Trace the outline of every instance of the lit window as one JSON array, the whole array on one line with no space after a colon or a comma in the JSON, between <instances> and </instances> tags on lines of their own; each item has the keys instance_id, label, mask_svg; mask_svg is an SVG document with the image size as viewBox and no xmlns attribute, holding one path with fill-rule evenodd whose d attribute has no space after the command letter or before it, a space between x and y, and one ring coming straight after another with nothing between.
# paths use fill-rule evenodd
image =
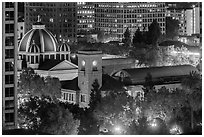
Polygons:
<instances>
[{"instance_id":1,"label":"lit window","mask_svg":"<svg viewBox=\"0 0 204 137\"><path fill-rule=\"evenodd\" d=\"M54 19L52 18L50 18L50 22L54 22Z\"/></svg>"}]
</instances>

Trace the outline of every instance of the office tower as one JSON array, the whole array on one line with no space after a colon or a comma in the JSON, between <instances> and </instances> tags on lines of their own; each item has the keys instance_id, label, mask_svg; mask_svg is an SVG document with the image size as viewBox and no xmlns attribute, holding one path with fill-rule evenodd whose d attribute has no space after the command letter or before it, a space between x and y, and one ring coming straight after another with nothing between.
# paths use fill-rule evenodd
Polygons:
<instances>
[{"instance_id":1,"label":"office tower","mask_svg":"<svg viewBox=\"0 0 204 137\"><path fill-rule=\"evenodd\" d=\"M152 23L154 19L156 19L160 26L162 34L165 33L165 11L166 13L165 3L161 2L110 2L97 2L95 5L95 29L101 31L103 31L108 34L112 34L112 36L119 40L122 40L123 36L124 33L127 27L131 30L132 34L135 32L138 27L139 27L141 31L146 31L148 30L148 26Z\"/></svg>"},{"instance_id":2,"label":"office tower","mask_svg":"<svg viewBox=\"0 0 204 137\"><path fill-rule=\"evenodd\" d=\"M64 41L63 40L63 39L69 42L75 42L77 37L77 3L75 2L34 2L26 2L25 5L25 23L26 21L25 28L26 26L25 31L26 32L32 28L33 22L34 24L37 20L37 16L40 15L41 19L42 19L41 22L46 25L47 29L51 31L56 37L56 39L60 42Z\"/></svg>"},{"instance_id":3,"label":"office tower","mask_svg":"<svg viewBox=\"0 0 204 137\"><path fill-rule=\"evenodd\" d=\"M195 34L199 34L201 33L200 29L201 31L201 20L202 18L200 12L201 14L201 9L199 5L198 3L198 5L194 5L193 4L192 9L187 9L185 13L186 19L186 34L189 35Z\"/></svg>"},{"instance_id":4,"label":"office tower","mask_svg":"<svg viewBox=\"0 0 204 137\"><path fill-rule=\"evenodd\" d=\"M94 13L95 15L94 8L94 3L92 2L77 2L77 30L78 32L89 31L87 32L94 30Z\"/></svg>"},{"instance_id":5,"label":"office tower","mask_svg":"<svg viewBox=\"0 0 204 137\"><path fill-rule=\"evenodd\" d=\"M17 123L17 47L18 49L17 40L17 3L11 2L3 2L2 5L2 56L2 128L5 129L11 129L16 127Z\"/></svg>"}]
</instances>

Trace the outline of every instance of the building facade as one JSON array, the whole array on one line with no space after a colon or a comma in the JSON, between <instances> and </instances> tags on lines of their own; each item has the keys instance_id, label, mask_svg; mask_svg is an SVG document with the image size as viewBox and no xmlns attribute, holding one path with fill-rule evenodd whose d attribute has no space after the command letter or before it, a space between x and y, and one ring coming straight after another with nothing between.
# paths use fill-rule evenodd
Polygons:
<instances>
[{"instance_id":1,"label":"building facade","mask_svg":"<svg viewBox=\"0 0 204 137\"><path fill-rule=\"evenodd\" d=\"M102 31L108 34L112 34L111 36L116 40L122 40L124 32L128 27L130 31L131 29L132 35L135 31L139 27L141 31L148 31L148 26L152 23L154 19L156 19L160 26L162 34L165 33L165 11L166 13L165 3L159 2L149 2L151 3L145 2L98 2L96 3L95 4L95 29L99 31Z\"/></svg>"},{"instance_id":2,"label":"building facade","mask_svg":"<svg viewBox=\"0 0 204 137\"><path fill-rule=\"evenodd\" d=\"M185 13L185 9L168 8L167 11L166 16L168 17L172 17L172 19L178 20L180 22L179 27L179 35L185 35L186 33L186 28Z\"/></svg>"},{"instance_id":3,"label":"building facade","mask_svg":"<svg viewBox=\"0 0 204 137\"><path fill-rule=\"evenodd\" d=\"M199 34L201 33L201 23L202 17L200 13L201 13L200 5L199 4L197 5L193 5L192 9L187 9L185 13L186 19L186 35Z\"/></svg>"},{"instance_id":4,"label":"building facade","mask_svg":"<svg viewBox=\"0 0 204 137\"><path fill-rule=\"evenodd\" d=\"M36 23L36 18L39 14L42 18L42 23L44 23L48 29L49 30L53 33L58 41L62 43L63 39L69 42L75 42L77 37L77 3L75 2L34 2L26 2L25 5L25 23L26 21L25 28L25 32L29 31L32 27L32 25L35 21Z\"/></svg>"},{"instance_id":5,"label":"building facade","mask_svg":"<svg viewBox=\"0 0 204 137\"><path fill-rule=\"evenodd\" d=\"M94 13L95 15L94 7L94 3L92 2L77 2L77 32L86 31L84 32L89 31L87 32L94 30L95 26L94 28Z\"/></svg>"},{"instance_id":6,"label":"building facade","mask_svg":"<svg viewBox=\"0 0 204 137\"><path fill-rule=\"evenodd\" d=\"M18 46L17 39L17 3L11 2L3 2L2 5L2 56L2 128L5 129L9 129L16 128L17 124L17 50Z\"/></svg>"}]
</instances>

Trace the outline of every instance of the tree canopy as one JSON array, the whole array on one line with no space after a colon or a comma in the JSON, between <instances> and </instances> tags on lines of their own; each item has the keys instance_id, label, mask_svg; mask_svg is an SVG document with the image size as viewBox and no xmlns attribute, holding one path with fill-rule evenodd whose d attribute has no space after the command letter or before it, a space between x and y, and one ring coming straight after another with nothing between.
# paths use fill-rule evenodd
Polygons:
<instances>
[{"instance_id":1,"label":"tree canopy","mask_svg":"<svg viewBox=\"0 0 204 137\"><path fill-rule=\"evenodd\" d=\"M42 77L36 73L34 71L32 68L26 68L28 69L24 69L20 75L20 77L18 80L18 92L19 96L28 96L26 97L35 96L48 96L52 98L53 99L59 98L61 95L61 86L60 82L58 78L53 78L49 76L45 77Z\"/></svg>"},{"instance_id":2,"label":"tree canopy","mask_svg":"<svg viewBox=\"0 0 204 137\"><path fill-rule=\"evenodd\" d=\"M172 39L172 41L175 37L179 35L178 33L179 27L179 23L181 23L177 20L170 18L172 17L167 17L166 20L166 38Z\"/></svg>"},{"instance_id":3,"label":"tree canopy","mask_svg":"<svg viewBox=\"0 0 204 137\"><path fill-rule=\"evenodd\" d=\"M153 21L148 28L147 36L147 40L148 44L152 44L154 46L157 44L159 37L160 39L161 33L160 27L157 21L155 20L153 20Z\"/></svg>"},{"instance_id":4,"label":"tree canopy","mask_svg":"<svg viewBox=\"0 0 204 137\"><path fill-rule=\"evenodd\" d=\"M78 132L77 127L78 129L79 124L79 120L75 120L69 110L64 108L64 107L55 102L51 102L51 98L43 97L40 98L36 96L31 96L28 100L23 102L20 106L18 110L19 121L18 122L20 128L23 128L30 129L46 133L58 135L76 135Z\"/></svg>"},{"instance_id":5,"label":"tree canopy","mask_svg":"<svg viewBox=\"0 0 204 137\"><path fill-rule=\"evenodd\" d=\"M124 33L124 37L122 41L124 41L122 42L126 44L124 45L130 46L131 40L131 34L129 28L127 27L126 31Z\"/></svg>"}]
</instances>

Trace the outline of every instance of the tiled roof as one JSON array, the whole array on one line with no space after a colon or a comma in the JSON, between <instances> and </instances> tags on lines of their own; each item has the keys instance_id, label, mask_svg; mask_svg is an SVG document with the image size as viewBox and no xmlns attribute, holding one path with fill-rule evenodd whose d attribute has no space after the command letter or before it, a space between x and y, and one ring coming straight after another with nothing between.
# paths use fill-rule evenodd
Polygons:
<instances>
[{"instance_id":1,"label":"tiled roof","mask_svg":"<svg viewBox=\"0 0 204 137\"><path fill-rule=\"evenodd\" d=\"M123 90L121 91L126 90L122 87L124 86L121 82L106 74L103 74L102 77L102 85L101 89L102 91L109 90L115 90L113 91L118 90Z\"/></svg>"},{"instance_id":2,"label":"tiled roof","mask_svg":"<svg viewBox=\"0 0 204 137\"><path fill-rule=\"evenodd\" d=\"M78 77L74 78L73 80L61 81L60 80L61 86L61 88L64 89L68 89L77 91L80 90L78 86Z\"/></svg>"},{"instance_id":3,"label":"tiled roof","mask_svg":"<svg viewBox=\"0 0 204 137\"><path fill-rule=\"evenodd\" d=\"M145 81L145 79L148 73L151 74L152 78L153 79L157 79L171 77L180 77L184 76L189 75L191 71L199 71L196 68L190 65L181 65L177 66L171 66L155 67L141 68L125 69L121 70L126 74L126 79L129 82L125 84L131 84L144 83ZM117 73L116 71L115 75Z\"/></svg>"},{"instance_id":4,"label":"tiled roof","mask_svg":"<svg viewBox=\"0 0 204 137\"><path fill-rule=\"evenodd\" d=\"M121 90L119 91L123 90L122 91L124 90L123 85L122 83L117 80L116 80L110 76L106 74L103 74L102 77L102 85L101 90ZM61 81L61 88L65 89L76 90L74 91L80 90L78 86L78 77L74 78L73 80Z\"/></svg>"},{"instance_id":5,"label":"tiled roof","mask_svg":"<svg viewBox=\"0 0 204 137\"><path fill-rule=\"evenodd\" d=\"M50 59L48 60L43 61L45 62L40 63L39 68L39 70L48 70L52 68L61 62L62 62L62 60Z\"/></svg>"}]
</instances>

